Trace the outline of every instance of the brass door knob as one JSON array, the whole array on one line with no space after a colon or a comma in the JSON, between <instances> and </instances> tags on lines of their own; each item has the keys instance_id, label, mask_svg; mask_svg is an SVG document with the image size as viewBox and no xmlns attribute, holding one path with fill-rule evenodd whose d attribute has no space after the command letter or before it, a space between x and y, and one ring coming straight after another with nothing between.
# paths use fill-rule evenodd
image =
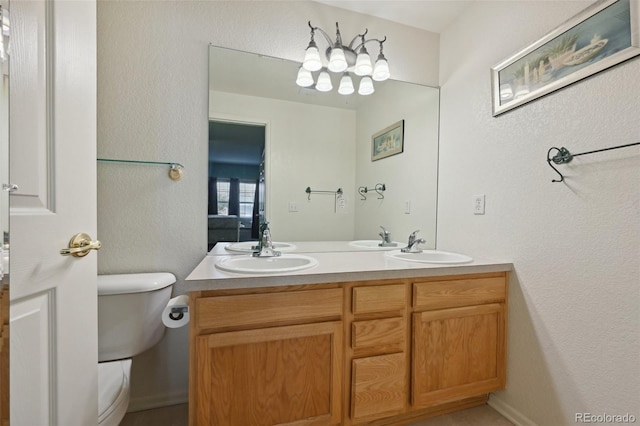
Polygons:
<instances>
[{"instance_id":1,"label":"brass door knob","mask_svg":"<svg viewBox=\"0 0 640 426\"><path fill-rule=\"evenodd\" d=\"M60 254L64 256L84 257L92 250L99 250L102 245L100 241L92 241L90 236L85 233L78 233L71 238L68 248L61 249Z\"/></svg>"}]
</instances>

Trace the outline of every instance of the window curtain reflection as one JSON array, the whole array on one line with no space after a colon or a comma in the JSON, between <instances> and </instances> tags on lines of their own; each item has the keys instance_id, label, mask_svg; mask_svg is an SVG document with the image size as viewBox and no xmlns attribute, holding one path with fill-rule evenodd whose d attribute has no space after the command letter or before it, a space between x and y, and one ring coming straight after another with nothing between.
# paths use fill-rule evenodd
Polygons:
<instances>
[{"instance_id":1,"label":"window curtain reflection","mask_svg":"<svg viewBox=\"0 0 640 426\"><path fill-rule=\"evenodd\" d=\"M240 180L237 178L230 178L229 202L229 208L228 215L234 215L239 216L240 210Z\"/></svg>"},{"instance_id":2,"label":"window curtain reflection","mask_svg":"<svg viewBox=\"0 0 640 426\"><path fill-rule=\"evenodd\" d=\"M218 213L217 187L217 177L210 177L208 184L208 215L217 215Z\"/></svg>"},{"instance_id":3,"label":"window curtain reflection","mask_svg":"<svg viewBox=\"0 0 640 426\"><path fill-rule=\"evenodd\" d=\"M260 223L259 206L259 192L260 182L259 179L256 183L254 198L252 216L251 239L259 239L259 227Z\"/></svg>"}]
</instances>

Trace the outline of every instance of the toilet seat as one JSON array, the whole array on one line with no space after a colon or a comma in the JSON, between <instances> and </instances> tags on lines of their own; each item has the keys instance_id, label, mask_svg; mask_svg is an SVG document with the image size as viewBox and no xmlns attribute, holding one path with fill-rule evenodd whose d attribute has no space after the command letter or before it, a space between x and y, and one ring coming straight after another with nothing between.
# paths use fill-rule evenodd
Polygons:
<instances>
[{"instance_id":1,"label":"toilet seat","mask_svg":"<svg viewBox=\"0 0 640 426\"><path fill-rule=\"evenodd\" d=\"M130 379L131 359L124 360L98 363L98 387L99 393L98 414L98 421L100 426L118 426L127 411L130 395Z\"/></svg>"}]
</instances>

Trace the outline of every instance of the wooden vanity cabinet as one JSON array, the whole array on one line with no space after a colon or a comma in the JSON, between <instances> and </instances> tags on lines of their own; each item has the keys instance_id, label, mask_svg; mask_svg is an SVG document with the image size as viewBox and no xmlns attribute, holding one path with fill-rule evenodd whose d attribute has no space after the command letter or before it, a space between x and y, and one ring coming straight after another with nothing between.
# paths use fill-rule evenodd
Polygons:
<instances>
[{"instance_id":1,"label":"wooden vanity cabinet","mask_svg":"<svg viewBox=\"0 0 640 426\"><path fill-rule=\"evenodd\" d=\"M192 321L191 326L190 406L190 426L227 425L231 426L244 425L339 425L342 417L343 335L342 313L343 303L341 288L249 294L231 294L208 292L191 294Z\"/></svg>"},{"instance_id":2,"label":"wooden vanity cabinet","mask_svg":"<svg viewBox=\"0 0 640 426\"><path fill-rule=\"evenodd\" d=\"M433 278L413 282L413 303L412 324L413 330L412 353L412 405L416 408L425 408L484 394L504 388L506 379L506 320L507 280L506 273L461 277Z\"/></svg>"},{"instance_id":3,"label":"wooden vanity cabinet","mask_svg":"<svg viewBox=\"0 0 640 426\"><path fill-rule=\"evenodd\" d=\"M376 425L403 424L440 414L485 403L489 392L504 388L506 377L507 272L439 277L395 279L259 289L204 291L191 293L190 386L190 426L228 425Z\"/></svg>"},{"instance_id":4,"label":"wooden vanity cabinet","mask_svg":"<svg viewBox=\"0 0 640 426\"><path fill-rule=\"evenodd\" d=\"M357 424L391 416L405 412L408 405L408 376L409 354L408 347L409 337L408 316L409 298L408 287L404 281L393 282L388 281L374 282L346 284L345 297L348 308L345 313L345 323L348 327L347 332L349 344L346 348L346 376L351 379L345 381L345 407L349 407L349 414L344 424Z\"/></svg>"}]
</instances>

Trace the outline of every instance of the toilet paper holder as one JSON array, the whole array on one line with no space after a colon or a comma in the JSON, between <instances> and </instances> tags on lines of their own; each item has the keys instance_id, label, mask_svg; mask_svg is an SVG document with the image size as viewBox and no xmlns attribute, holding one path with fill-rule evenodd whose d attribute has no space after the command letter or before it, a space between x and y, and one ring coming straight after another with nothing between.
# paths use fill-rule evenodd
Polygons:
<instances>
[{"instance_id":1,"label":"toilet paper holder","mask_svg":"<svg viewBox=\"0 0 640 426\"><path fill-rule=\"evenodd\" d=\"M189 310L188 306L179 306L177 307L172 307L170 312L169 314L169 318L173 320L181 320L186 312L187 314Z\"/></svg>"}]
</instances>

